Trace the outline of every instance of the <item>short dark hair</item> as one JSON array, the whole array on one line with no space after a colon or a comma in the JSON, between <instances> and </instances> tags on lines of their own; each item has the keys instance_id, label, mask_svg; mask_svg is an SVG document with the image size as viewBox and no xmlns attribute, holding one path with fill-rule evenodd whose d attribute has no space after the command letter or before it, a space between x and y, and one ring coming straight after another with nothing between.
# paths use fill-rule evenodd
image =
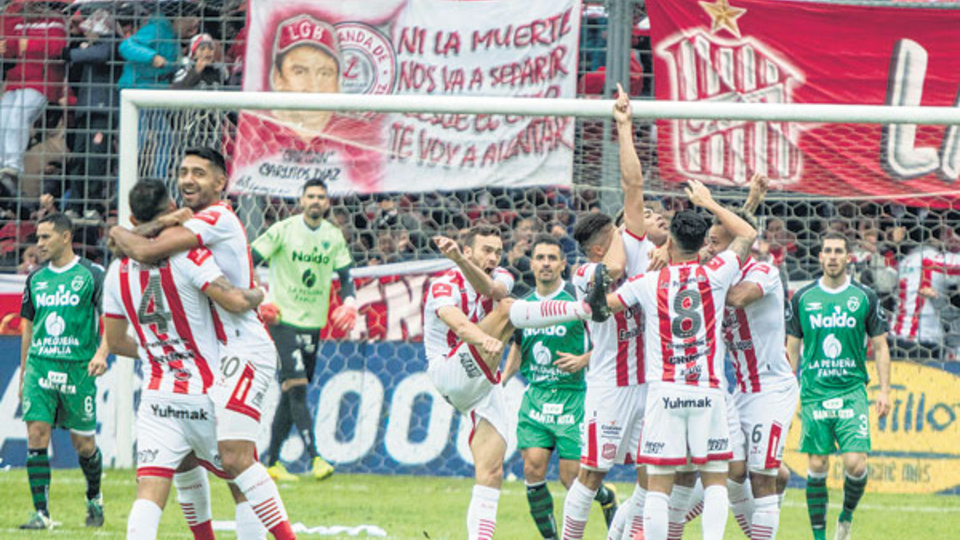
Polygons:
<instances>
[{"instance_id":1,"label":"short dark hair","mask_svg":"<svg viewBox=\"0 0 960 540\"><path fill-rule=\"evenodd\" d=\"M686 253L694 253L698 251L702 248L709 226L707 221L703 216L696 212L691 210L683 210L676 213L673 217L670 224L670 232L680 250Z\"/></svg>"},{"instance_id":2,"label":"short dark hair","mask_svg":"<svg viewBox=\"0 0 960 540\"><path fill-rule=\"evenodd\" d=\"M560 251L562 257L563 253L562 245L554 236L547 234L538 234L534 239L531 245L530 252L532 254L538 245L547 245L557 247Z\"/></svg>"},{"instance_id":3,"label":"short dark hair","mask_svg":"<svg viewBox=\"0 0 960 540\"><path fill-rule=\"evenodd\" d=\"M482 224L472 227L463 238L464 246L472 248L475 238L479 236L494 236L501 239L501 234L499 228L486 224Z\"/></svg>"},{"instance_id":4,"label":"short dark hair","mask_svg":"<svg viewBox=\"0 0 960 540\"><path fill-rule=\"evenodd\" d=\"M142 178L131 188L128 197L131 213L138 222L145 223L154 219L167 208L170 197L168 188L162 180L155 178Z\"/></svg>"},{"instance_id":5,"label":"short dark hair","mask_svg":"<svg viewBox=\"0 0 960 540\"><path fill-rule=\"evenodd\" d=\"M589 212L579 217L573 231L573 237L580 247L585 252L595 243L597 235L609 226L613 224L613 219L608 215L601 212Z\"/></svg>"},{"instance_id":6,"label":"short dark hair","mask_svg":"<svg viewBox=\"0 0 960 540\"><path fill-rule=\"evenodd\" d=\"M305 194L308 188L315 187L319 187L323 188L325 192L329 192L328 188L324 180L319 178L315 178L306 181L302 187L301 194Z\"/></svg>"},{"instance_id":7,"label":"short dark hair","mask_svg":"<svg viewBox=\"0 0 960 540\"><path fill-rule=\"evenodd\" d=\"M189 156L195 156L207 160L215 167L220 169L225 175L227 170L225 158L220 152L212 148L196 146L197 147L191 147L185 150L184 157Z\"/></svg>"},{"instance_id":8,"label":"short dark hair","mask_svg":"<svg viewBox=\"0 0 960 540\"><path fill-rule=\"evenodd\" d=\"M829 231L820 235L820 241L821 249L826 240L843 240L844 244L845 251L850 252L851 248L849 238L845 235L841 233L834 231Z\"/></svg>"},{"instance_id":9,"label":"short dark hair","mask_svg":"<svg viewBox=\"0 0 960 540\"><path fill-rule=\"evenodd\" d=\"M70 217L62 213L53 213L45 216L38 221L38 224L49 223L53 226L54 230L61 233L64 232L69 232L72 236L74 232L74 225Z\"/></svg>"}]
</instances>

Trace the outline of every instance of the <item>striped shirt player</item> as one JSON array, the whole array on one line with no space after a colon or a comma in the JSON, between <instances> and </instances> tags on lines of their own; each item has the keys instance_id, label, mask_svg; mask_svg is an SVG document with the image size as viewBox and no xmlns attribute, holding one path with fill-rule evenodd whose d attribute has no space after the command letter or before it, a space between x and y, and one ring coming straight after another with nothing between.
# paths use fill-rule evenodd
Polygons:
<instances>
[{"instance_id":1,"label":"striped shirt player","mask_svg":"<svg viewBox=\"0 0 960 540\"><path fill-rule=\"evenodd\" d=\"M126 258L111 265L106 276L104 302L104 317L127 320L135 331L143 372L140 404L137 421L138 458L137 477L154 476L171 478L184 457L192 451L204 466L219 476L226 476L219 468L214 409L207 394L219 366L218 347L209 302L202 290L223 274L208 248L197 248L176 255L157 265L145 265Z\"/></svg>"},{"instance_id":2,"label":"striped shirt player","mask_svg":"<svg viewBox=\"0 0 960 540\"><path fill-rule=\"evenodd\" d=\"M786 438L797 405L799 386L790 366L785 347L784 293L779 270L772 265L749 258L739 275L737 285L747 283L755 285L760 291L761 297L743 308L727 305L724 312L723 336L736 376L733 398L739 422L736 433L731 429L734 459L740 461L747 460L750 471L762 474L775 475L779 469Z\"/></svg>"},{"instance_id":3,"label":"striped shirt player","mask_svg":"<svg viewBox=\"0 0 960 540\"><path fill-rule=\"evenodd\" d=\"M458 268L454 268L433 279L429 284L424 309L424 342L430 379L444 398L460 412L469 415L473 428L477 426L480 417L486 419L504 439L508 441L508 419L500 377L500 372L494 373L489 370L476 347L460 341L455 333L438 316L438 309L451 305L461 310L471 322L477 323L493 311L494 303L492 299L480 296ZM497 266L490 276L496 282L502 283L509 291L514 287L514 277L506 270Z\"/></svg>"},{"instance_id":4,"label":"striped shirt player","mask_svg":"<svg viewBox=\"0 0 960 540\"><path fill-rule=\"evenodd\" d=\"M587 389L584 401L584 439L581 451L581 466L594 470L609 471L614 464L634 462L640 439L644 407L646 401L643 326L642 311L637 307L616 313L605 322L586 321L593 348L586 377ZM625 278L643 273L649 264L649 254L657 247L645 236L639 238L625 229L620 235L626 253ZM578 268L571 280L579 300L585 299L598 263L587 263Z\"/></svg>"},{"instance_id":5,"label":"striped shirt player","mask_svg":"<svg viewBox=\"0 0 960 540\"><path fill-rule=\"evenodd\" d=\"M721 333L722 315L728 290L741 275L738 257L733 251L725 250L704 266L695 261L673 264L658 271L642 274L630 279L615 292L623 308L640 307L644 315L645 377L649 386L643 439L638 461L647 465L664 466L684 466L690 461L699 466L715 461L727 461L732 459L724 400L725 380L723 364L725 349Z\"/></svg>"},{"instance_id":6,"label":"striped shirt player","mask_svg":"<svg viewBox=\"0 0 960 540\"><path fill-rule=\"evenodd\" d=\"M960 254L948 253L929 247L921 247L908 255L899 263L898 296L898 305L892 332L899 341L937 347L943 344L944 333L940 315L933 302L919 291L930 288L941 295L946 295L948 283L960 281Z\"/></svg>"}]
</instances>

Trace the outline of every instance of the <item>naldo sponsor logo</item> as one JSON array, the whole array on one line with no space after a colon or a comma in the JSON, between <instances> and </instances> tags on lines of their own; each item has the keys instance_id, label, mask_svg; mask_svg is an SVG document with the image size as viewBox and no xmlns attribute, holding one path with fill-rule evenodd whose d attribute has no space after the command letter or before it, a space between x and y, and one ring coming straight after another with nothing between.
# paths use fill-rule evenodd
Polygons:
<instances>
[{"instance_id":1,"label":"naldo sponsor logo","mask_svg":"<svg viewBox=\"0 0 960 540\"><path fill-rule=\"evenodd\" d=\"M856 325L856 320L853 316L846 312L841 311L840 307L836 305L834 313L829 315L817 314L810 315L810 323L812 328L854 328Z\"/></svg>"},{"instance_id":2,"label":"naldo sponsor logo","mask_svg":"<svg viewBox=\"0 0 960 540\"><path fill-rule=\"evenodd\" d=\"M68 291L64 285L60 285L56 292L48 293L41 293L37 295L36 300L39 307L56 307L77 306L80 302L80 296L72 291Z\"/></svg>"}]
</instances>

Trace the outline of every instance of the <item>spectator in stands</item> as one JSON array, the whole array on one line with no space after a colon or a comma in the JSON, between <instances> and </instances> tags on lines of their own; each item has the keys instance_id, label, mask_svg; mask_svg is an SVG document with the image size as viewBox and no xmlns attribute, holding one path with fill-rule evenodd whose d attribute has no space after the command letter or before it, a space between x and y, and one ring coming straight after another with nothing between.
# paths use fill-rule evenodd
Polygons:
<instances>
[{"instance_id":1,"label":"spectator in stands","mask_svg":"<svg viewBox=\"0 0 960 540\"><path fill-rule=\"evenodd\" d=\"M226 84L229 74L222 62L221 46L209 34L203 33L191 38L189 48L189 56L183 58L179 68L173 78L172 88L179 89L217 90Z\"/></svg>"},{"instance_id":2,"label":"spectator in stands","mask_svg":"<svg viewBox=\"0 0 960 540\"><path fill-rule=\"evenodd\" d=\"M0 42L0 56L12 65L5 75L4 93L0 101L0 191L0 218L11 218L15 216L20 177L24 169L23 159L29 143L31 127L49 103L57 103L66 97L62 56L67 43L67 28L62 9L67 2L19 0L20 10L18 16L5 18L2 38Z\"/></svg>"},{"instance_id":3,"label":"spectator in stands","mask_svg":"<svg viewBox=\"0 0 960 540\"><path fill-rule=\"evenodd\" d=\"M123 2L115 6L113 12L105 8L97 9L78 25L79 36L72 40L68 54L71 81L78 97L75 109L75 127L71 135L69 145L74 153L68 163L68 172L70 196L66 213L75 223L80 219L98 223L106 210L105 202L113 154L113 136L118 122L119 96L117 85L121 71L115 61L119 58L119 45L124 37L123 20L129 30L138 11L138 5L132 2Z\"/></svg>"},{"instance_id":4,"label":"spectator in stands","mask_svg":"<svg viewBox=\"0 0 960 540\"><path fill-rule=\"evenodd\" d=\"M532 272L529 255L531 245L534 237L540 230L540 224L535 218L523 218L515 221L510 246L506 251L507 267L516 278L514 292L520 297L524 297L536 288L535 277Z\"/></svg>"},{"instance_id":5,"label":"spectator in stands","mask_svg":"<svg viewBox=\"0 0 960 540\"><path fill-rule=\"evenodd\" d=\"M776 266L781 266L787 256L795 254L797 250L797 239L795 234L787 229L786 224L781 218L772 217L767 220L767 227L762 237L769 243L769 251Z\"/></svg>"},{"instance_id":6,"label":"spectator in stands","mask_svg":"<svg viewBox=\"0 0 960 540\"><path fill-rule=\"evenodd\" d=\"M39 257L37 245L29 245L24 251L21 257L21 262L17 269L17 273L23 275L27 275L31 273L39 267Z\"/></svg>"}]
</instances>

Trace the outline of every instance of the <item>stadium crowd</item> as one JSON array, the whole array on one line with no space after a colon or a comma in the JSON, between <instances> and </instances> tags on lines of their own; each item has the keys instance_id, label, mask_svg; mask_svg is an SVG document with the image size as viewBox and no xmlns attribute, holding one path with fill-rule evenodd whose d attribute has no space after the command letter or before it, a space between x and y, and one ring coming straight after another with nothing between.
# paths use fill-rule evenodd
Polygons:
<instances>
[{"instance_id":1,"label":"stadium crowd","mask_svg":"<svg viewBox=\"0 0 960 540\"><path fill-rule=\"evenodd\" d=\"M245 46L246 5L243 0L227 0L200 5L186 0L128 1L104 0L0 0L0 49L3 77L0 130L0 266L4 271L26 273L37 266L33 240L39 218L62 211L78 225L77 250L94 261L105 262L104 231L117 220L117 128L120 89L131 88L240 90ZM897 317L924 310L923 321L901 332L894 354L955 358L960 350L960 296L952 276L945 280L914 280L908 277L927 260L917 253L939 252L959 258L958 211L908 207L884 201L865 202L779 199L774 194L760 209L762 231L758 246L796 282L808 281L818 270L815 248L819 234L829 230L844 234L856 245L854 269L862 280L876 288L884 307ZM531 291L530 242L536 233L548 233L560 242L571 269L582 259L571 236L578 215L602 208L597 155L586 147L602 143L602 124L579 123L575 189L486 190L396 195L352 195L333 200L331 221L343 231L358 267L437 257L429 238L438 233L456 239L469 226L482 221L499 227L506 241L503 263L518 276L518 295ZM204 127L190 144L219 146L231 124L230 115L202 111L186 113L175 122L162 112L146 115L140 143L155 156L171 154L174 136L188 124ZM582 15L579 93L585 97L603 93L607 16L601 5L586 3ZM653 93L649 25L638 8L631 60L631 95L647 97ZM639 124L636 135L642 141L641 158L657 186L652 126ZM686 207L684 199L668 195L650 198L667 216ZM268 208L265 226L289 216L294 204L275 200ZM154 176L169 178L173 156L152 162ZM935 332L922 326L943 325Z\"/></svg>"}]
</instances>

